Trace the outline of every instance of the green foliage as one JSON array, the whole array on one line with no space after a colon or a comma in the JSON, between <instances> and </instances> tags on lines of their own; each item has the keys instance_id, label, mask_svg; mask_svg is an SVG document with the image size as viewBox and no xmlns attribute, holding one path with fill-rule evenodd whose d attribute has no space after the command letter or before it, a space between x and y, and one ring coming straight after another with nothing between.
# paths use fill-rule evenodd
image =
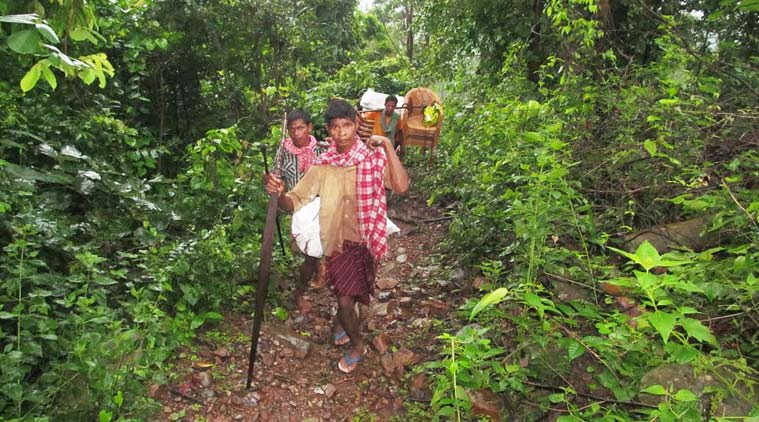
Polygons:
<instances>
[{"instance_id":1,"label":"green foliage","mask_svg":"<svg viewBox=\"0 0 759 422\"><path fill-rule=\"evenodd\" d=\"M148 420L157 407L145 393L147 384L165 384L171 376L171 358L176 348L189 342L197 330L223 319L226 311L250 312L254 269L258 260L265 199L259 180L264 168L258 145L279 143L278 120L283 111L303 106L318 117L326 100L335 95L354 97L369 86L399 93L410 87L408 62L395 56L383 27L372 15L353 14L357 2L238 1L196 4L171 2L29 2L0 1L0 149L0 322L2 387L0 391L0 420ZM286 313L276 307L276 315L285 319Z\"/></svg>"},{"instance_id":2,"label":"green foliage","mask_svg":"<svg viewBox=\"0 0 759 422\"><path fill-rule=\"evenodd\" d=\"M501 302L505 299L508 294L508 289L504 288L500 288L488 293L484 296L480 300L473 308L470 313L469 317L470 321L478 314L487 308Z\"/></svg>"},{"instance_id":3,"label":"green foliage","mask_svg":"<svg viewBox=\"0 0 759 422\"><path fill-rule=\"evenodd\" d=\"M445 344L444 349L445 357L441 360L425 365L426 369L441 369L444 373L435 375L435 391L433 395L431 404L437 420L462 420L462 415L467 415L471 408L471 404L468 397L468 391L486 388L496 391L502 391L510 385L519 385L519 366L504 366L495 358L505 353L504 349L492 346L490 340L484 337L489 329L472 326L466 326L455 335L444 334L438 338Z\"/></svg>"},{"instance_id":4,"label":"green foliage","mask_svg":"<svg viewBox=\"0 0 759 422\"><path fill-rule=\"evenodd\" d=\"M9 24L30 26L34 29L21 29L14 32L7 38L7 46L16 53L46 57L36 62L20 81L20 87L24 93L34 88L42 76L51 88L55 90L58 84L56 77L50 68L59 70L67 77L78 77L88 85L98 78L100 89L106 86L106 76L114 76L114 69L104 53L96 53L73 58L58 49L55 45L60 43L59 37L47 21L35 13L0 16L0 21ZM86 39L97 45L98 40L94 35L101 36L93 31L94 23L91 7L82 2L70 6L69 17L66 23L67 37L71 37L72 41L82 41ZM53 8L52 18L56 20L57 9Z\"/></svg>"},{"instance_id":5,"label":"green foliage","mask_svg":"<svg viewBox=\"0 0 759 422\"><path fill-rule=\"evenodd\" d=\"M743 404L734 416L751 415L757 379L756 288L756 149L739 139L756 136L748 121L756 109L756 101L745 102L734 90L748 89L757 72L734 74L717 58L727 54L738 69L752 66L728 52L745 45L731 35L725 45L713 45L708 36L731 27L754 28L732 4L706 5L694 2L664 2L657 12L644 5L609 2L543 2L543 11L519 6L502 11L492 2L426 2L422 20L431 35L432 70L448 79L441 156L422 183L430 193L429 201L457 210L450 226L449 245L482 271L489 283L485 297L467 301L462 307L461 323L482 323L485 338L510 350L506 358L478 359L478 366L512 365L520 379L494 371L485 382L468 384L452 374L453 346L446 344L439 349L445 357L430 366L437 369L436 399L447 398L445 415L466 414L468 398L455 389L486 388L506 398L508 403L541 403L533 410L508 405L509 420L539 420L558 406L564 412L556 420L579 421L635 420L645 413L647 420L704 420L698 403L713 396L712 412L730 397ZM701 235L719 241L693 251L684 246L664 254L645 241L633 253L625 242L649 227L696 217L709 221ZM628 404L623 406L588 398L606 396L622 402L636 401L643 378L666 364L691 365L697 373L721 379L708 387L651 387L663 399L650 408ZM689 10L738 18L729 22L695 17ZM509 31L524 35L501 39L502 21L509 21ZM601 286L613 286L621 297L607 296ZM605 258L608 249L619 254ZM619 263L620 254L631 263Z\"/></svg>"}]
</instances>

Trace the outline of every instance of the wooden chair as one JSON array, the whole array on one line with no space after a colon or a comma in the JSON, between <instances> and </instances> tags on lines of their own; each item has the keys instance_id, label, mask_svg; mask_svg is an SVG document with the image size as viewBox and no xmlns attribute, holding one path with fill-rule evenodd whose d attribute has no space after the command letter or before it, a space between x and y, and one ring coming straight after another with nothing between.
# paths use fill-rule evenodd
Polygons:
<instances>
[{"instance_id":1,"label":"wooden chair","mask_svg":"<svg viewBox=\"0 0 759 422\"><path fill-rule=\"evenodd\" d=\"M357 129L357 133L363 142L367 142L368 138L371 137L375 123L375 116L371 113L361 113L360 116L359 125Z\"/></svg>"},{"instance_id":2,"label":"wooden chair","mask_svg":"<svg viewBox=\"0 0 759 422\"><path fill-rule=\"evenodd\" d=\"M435 103L442 105L442 102L437 94L428 88L420 87L409 90L405 97L405 101L406 107L403 112L401 128L402 128L402 148L414 146L423 148L425 154L429 148L430 154L429 160L431 163L438 142L443 118L442 111L436 126L425 126L423 122L423 116L424 108Z\"/></svg>"}]
</instances>

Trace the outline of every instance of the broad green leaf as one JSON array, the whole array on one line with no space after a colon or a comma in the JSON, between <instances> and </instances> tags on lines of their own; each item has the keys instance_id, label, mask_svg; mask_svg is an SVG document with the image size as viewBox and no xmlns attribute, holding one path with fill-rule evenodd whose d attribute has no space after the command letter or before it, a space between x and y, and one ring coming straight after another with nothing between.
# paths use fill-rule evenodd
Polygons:
<instances>
[{"instance_id":1,"label":"broad green leaf","mask_svg":"<svg viewBox=\"0 0 759 422\"><path fill-rule=\"evenodd\" d=\"M688 335L688 336L692 337L701 342L707 342L713 345L718 345L715 337L707 327L706 327L698 320L690 318L682 318L680 321L680 325L682 325Z\"/></svg>"},{"instance_id":2,"label":"broad green leaf","mask_svg":"<svg viewBox=\"0 0 759 422\"><path fill-rule=\"evenodd\" d=\"M757 280L753 274L754 273L749 273L749 274L746 279L746 282L747 286L754 286L757 282Z\"/></svg>"},{"instance_id":3,"label":"broad green leaf","mask_svg":"<svg viewBox=\"0 0 759 422\"><path fill-rule=\"evenodd\" d=\"M539 110L541 107L541 106L540 102L533 100L529 100L526 104L526 108L531 111Z\"/></svg>"},{"instance_id":4,"label":"broad green leaf","mask_svg":"<svg viewBox=\"0 0 759 422\"><path fill-rule=\"evenodd\" d=\"M667 285L672 287L678 290L693 293L703 293L705 289L689 281L683 280L677 280L671 283L667 283Z\"/></svg>"},{"instance_id":5,"label":"broad green leaf","mask_svg":"<svg viewBox=\"0 0 759 422\"><path fill-rule=\"evenodd\" d=\"M57 80L54 74L51 69L47 66L43 66L41 71L42 75L45 79L50 87L54 90L57 88Z\"/></svg>"},{"instance_id":6,"label":"broad green leaf","mask_svg":"<svg viewBox=\"0 0 759 422\"><path fill-rule=\"evenodd\" d=\"M559 150L568 144L565 142L563 142L557 139L552 139L549 143L549 147L554 150Z\"/></svg>"},{"instance_id":7,"label":"broad green leaf","mask_svg":"<svg viewBox=\"0 0 759 422\"><path fill-rule=\"evenodd\" d=\"M553 403L559 403L564 401L565 397L564 393L553 393L548 396L549 401Z\"/></svg>"},{"instance_id":8,"label":"broad green leaf","mask_svg":"<svg viewBox=\"0 0 759 422\"><path fill-rule=\"evenodd\" d=\"M742 0L738 5L739 8L749 12L759 12L759 0Z\"/></svg>"},{"instance_id":9,"label":"broad green leaf","mask_svg":"<svg viewBox=\"0 0 759 422\"><path fill-rule=\"evenodd\" d=\"M27 92L35 87L40 77L42 68L38 62L24 75L20 82L20 86L23 92Z\"/></svg>"},{"instance_id":10,"label":"broad green leaf","mask_svg":"<svg viewBox=\"0 0 759 422\"><path fill-rule=\"evenodd\" d=\"M118 282L112 278L99 276L100 277L95 277L94 276L93 281L99 285L100 285L104 286L117 284Z\"/></svg>"},{"instance_id":11,"label":"broad green leaf","mask_svg":"<svg viewBox=\"0 0 759 422\"><path fill-rule=\"evenodd\" d=\"M287 310L282 307L276 307L272 310L272 314L282 321L288 320L287 319L289 314L288 314Z\"/></svg>"},{"instance_id":12,"label":"broad green leaf","mask_svg":"<svg viewBox=\"0 0 759 422\"><path fill-rule=\"evenodd\" d=\"M470 321L478 314L485 309L504 300L504 299L508 293L508 289L502 287L488 293L480 299L480 301L475 305L470 314Z\"/></svg>"},{"instance_id":13,"label":"broad green leaf","mask_svg":"<svg viewBox=\"0 0 759 422\"><path fill-rule=\"evenodd\" d=\"M39 20L39 16L36 14L19 14L15 15L0 16L0 22L20 24L35 24Z\"/></svg>"},{"instance_id":14,"label":"broad green leaf","mask_svg":"<svg viewBox=\"0 0 759 422\"><path fill-rule=\"evenodd\" d=\"M99 413L99 422L111 422L113 417L113 412L108 410L102 409Z\"/></svg>"},{"instance_id":15,"label":"broad green leaf","mask_svg":"<svg viewBox=\"0 0 759 422\"><path fill-rule=\"evenodd\" d=\"M669 354L670 358L669 357L668 361L678 363L687 363L692 361L698 356L700 352L695 348L690 345L685 345L674 342L665 345L664 348Z\"/></svg>"},{"instance_id":16,"label":"broad green leaf","mask_svg":"<svg viewBox=\"0 0 759 422\"><path fill-rule=\"evenodd\" d=\"M70 34L71 38L75 41L82 41L87 39L91 36L86 28L81 27L77 27L72 30L71 30Z\"/></svg>"},{"instance_id":17,"label":"broad green leaf","mask_svg":"<svg viewBox=\"0 0 759 422\"><path fill-rule=\"evenodd\" d=\"M8 163L5 167L5 171L12 176L29 180L34 180L53 183L58 183L66 185L71 185L74 179L70 176L64 173L45 173L26 167Z\"/></svg>"},{"instance_id":18,"label":"broad green leaf","mask_svg":"<svg viewBox=\"0 0 759 422\"><path fill-rule=\"evenodd\" d=\"M698 400L698 396L696 394L689 390L685 389L680 389L674 396L675 400L686 402L690 402Z\"/></svg>"},{"instance_id":19,"label":"broad green leaf","mask_svg":"<svg viewBox=\"0 0 759 422\"><path fill-rule=\"evenodd\" d=\"M680 100L676 98L671 98L673 99L662 99L658 101L661 104L667 106L671 106L676 105L680 103Z\"/></svg>"},{"instance_id":20,"label":"broad green leaf","mask_svg":"<svg viewBox=\"0 0 759 422\"><path fill-rule=\"evenodd\" d=\"M8 46L14 51L21 54L31 54L37 51L40 39L38 32L33 29L25 29L27 30L18 31L12 34L7 40Z\"/></svg>"},{"instance_id":21,"label":"broad green leaf","mask_svg":"<svg viewBox=\"0 0 759 422\"><path fill-rule=\"evenodd\" d=\"M92 269L94 268L99 264L104 262L108 260L105 258L87 251L75 255L75 258L87 268Z\"/></svg>"},{"instance_id":22,"label":"broad green leaf","mask_svg":"<svg viewBox=\"0 0 759 422\"><path fill-rule=\"evenodd\" d=\"M190 329L193 330L198 328L204 324L205 320L200 316L194 316L192 320L191 319Z\"/></svg>"},{"instance_id":23,"label":"broad green leaf","mask_svg":"<svg viewBox=\"0 0 759 422\"><path fill-rule=\"evenodd\" d=\"M438 416L449 417L453 416L455 412L455 409L451 406L443 406L438 409L436 413ZM433 401L433 403L438 403L434 401Z\"/></svg>"},{"instance_id":24,"label":"broad green leaf","mask_svg":"<svg viewBox=\"0 0 759 422\"><path fill-rule=\"evenodd\" d=\"M560 167L555 167L547 175L548 179L554 180L559 179L563 177L567 174L568 174L568 170L566 168Z\"/></svg>"},{"instance_id":25,"label":"broad green leaf","mask_svg":"<svg viewBox=\"0 0 759 422\"><path fill-rule=\"evenodd\" d=\"M659 266L661 259L659 254L655 247L649 242L646 240L637 249L635 254L639 259L638 263L647 271L657 266Z\"/></svg>"},{"instance_id":26,"label":"broad green leaf","mask_svg":"<svg viewBox=\"0 0 759 422\"><path fill-rule=\"evenodd\" d=\"M657 266L660 267L674 267L684 265L691 263L692 263L692 261L686 260L675 260L677 261L661 259L663 260L658 262Z\"/></svg>"},{"instance_id":27,"label":"broad green leaf","mask_svg":"<svg viewBox=\"0 0 759 422\"><path fill-rule=\"evenodd\" d=\"M0 392L1 392L10 398L14 401L20 403L23 399L24 394L23 385L16 383L7 383L0 388Z\"/></svg>"},{"instance_id":28,"label":"broad green leaf","mask_svg":"<svg viewBox=\"0 0 759 422\"><path fill-rule=\"evenodd\" d=\"M462 400L468 400L469 396L468 392L466 390L463 386L459 385L457 385L455 389L455 391L457 399Z\"/></svg>"},{"instance_id":29,"label":"broad green leaf","mask_svg":"<svg viewBox=\"0 0 759 422\"><path fill-rule=\"evenodd\" d=\"M632 261L638 263L638 258L636 255L620 249L609 246L608 248L615 252L616 252L626 257Z\"/></svg>"},{"instance_id":30,"label":"broad green leaf","mask_svg":"<svg viewBox=\"0 0 759 422\"><path fill-rule=\"evenodd\" d=\"M537 132L527 131L523 133L523 135L524 139L529 142L533 142L537 143L542 141L543 140L543 136L539 133Z\"/></svg>"},{"instance_id":31,"label":"broad green leaf","mask_svg":"<svg viewBox=\"0 0 759 422\"><path fill-rule=\"evenodd\" d=\"M657 151L657 146L655 142L655 141L649 139L645 141L644 142L644 148L652 157L656 155Z\"/></svg>"},{"instance_id":32,"label":"broad green leaf","mask_svg":"<svg viewBox=\"0 0 759 422\"><path fill-rule=\"evenodd\" d=\"M645 388L645 389L640 392L644 393L661 396L666 394L666 390L662 385L656 384Z\"/></svg>"},{"instance_id":33,"label":"broad green leaf","mask_svg":"<svg viewBox=\"0 0 759 422\"><path fill-rule=\"evenodd\" d=\"M675 314L662 311L658 311L647 314L646 317L651 324L661 336L664 342L667 343L669 337L677 321L677 315Z\"/></svg>"},{"instance_id":34,"label":"broad green leaf","mask_svg":"<svg viewBox=\"0 0 759 422\"><path fill-rule=\"evenodd\" d=\"M561 415L563 416L559 416L556 420L556 422L583 422L583 419L574 415Z\"/></svg>"},{"instance_id":35,"label":"broad green leaf","mask_svg":"<svg viewBox=\"0 0 759 422\"><path fill-rule=\"evenodd\" d=\"M89 69L82 69L77 75L81 80L85 82L85 84L89 85L95 80L96 76L95 72L93 70Z\"/></svg>"},{"instance_id":36,"label":"broad green leaf","mask_svg":"<svg viewBox=\"0 0 759 422\"><path fill-rule=\"evenodd\" d=\"M528 293L524 295L524 299L527 304L541 311L545 308L544 307L540 300L540 297L533 293Z\"/></svg>"},{"instance_id":37,"label":"broad green leaf","mask_svg":"<svg viewBox=\"0 0 759 422\"><path fill-rule=\"evenodd\" d=\"M577 341L573 339L570 339L567 348L568 358L570 362L578 357L582 356L585 352L585 348Z\"/></svg>"},{"instance_id":38,"label":"broad green leaf","mask_svg":"<svg viewBox=\"0 0 759 422\"><path fill-rule=\"evenodd\" d=\"M633 271L639 286L644 290L652 290L660 285L660 280L654 275L647 272Z\"/></svg>"},{"instance_id":39,"label":"broad green leaf","mask_svg":"<svg viewBox=\"0 0 759 422\"><path fill-rule=\"evenodd\" d=\"M213 321L219 321L225 319L222 315L217 312L210 311L203 314L203 318L206 320Z\"/></svg>"},{"instance_id":40,"label":"broad green leaf","mask_svg":"<svg viewBox=\"0 0 759 422\"><path fill-rule=\"evenodd\" d=\"M42 356L43 353L41 345L39 343L31 341L27 341L22 343L20 351L26 355L38 356Z\"/></svg>"},{"instance_id":41,"label":"broad green leaf","mask_svg":"<svg viewBox=\"0 0 759 422\"><path fill-rule=\"evenodd\" d=\"M38 32L51 43L57 44L59 41L58 37L54 30L46 24L42 23L39 23L34 25Z\"/></svg>"}]
</instances>

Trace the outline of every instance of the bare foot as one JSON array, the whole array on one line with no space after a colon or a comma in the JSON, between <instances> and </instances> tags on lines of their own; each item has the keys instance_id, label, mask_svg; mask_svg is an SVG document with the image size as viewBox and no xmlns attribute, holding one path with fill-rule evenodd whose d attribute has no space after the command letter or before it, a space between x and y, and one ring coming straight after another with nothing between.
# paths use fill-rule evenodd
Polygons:
<instances>
[{"instance_id":1,"label":"bare foot","mask_svg":"<svg viewBox=\"0 0 759 422\"><path fill-rule=\"evenodd\" d=\"M323 261L319 261L317 269L311 281L310 285L312 288L319 289L326 287L327 283L325 266Z\"/></svg>"},{"instance_id":2,"label":"bare foot","mask_svg":"<svg viewBox=\"0 0 759 422\"><path fill-rule=\"evenodd\" d=\"M363 355L362 348L358 349L351 348L351 350L345 353L338 363L338 369L345 373L350 373L354 371L357 367L359 362L363 361Z\"/></svg>"}]
</instances>

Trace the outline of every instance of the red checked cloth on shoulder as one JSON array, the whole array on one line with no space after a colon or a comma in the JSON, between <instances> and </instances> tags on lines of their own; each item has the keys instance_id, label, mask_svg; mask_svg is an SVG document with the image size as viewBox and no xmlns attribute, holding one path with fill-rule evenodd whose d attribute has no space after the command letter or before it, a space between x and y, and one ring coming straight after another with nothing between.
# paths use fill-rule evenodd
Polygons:
<instances>
[{"instance_id":1,"label":"red checked cloth on shoulder","mask_svg":"<svg viewBox=\"0 0 759 422\"><path fill-rule=\"evenodd\" d=\"M316 156L314 150L316 146L317 142L314 136L309 135L309 144L301 148L296 146L291 138L285 139L284 144L285 149L292 155L298 156L298 163L299 171L302 175L308 170L313 163Z\"/></svg>"},{"instance_id":2,"label":"red checked cloth on shoulder","mask_svg":"<svg viewBox=\"0 0 759 422\"><path fill-rule=\"evenodd\" d=\"M382 148L371 149L364 144L356 134L354 146L347 153L339 154L336 149L335 143L331 142L328 151L316 158L315 165L330 165L340 167L357 166L356 181L356 192L357 214L361 237L365 241L375 260L379 261L387 251L387 243L386 230L387 226L386 201L384 183L384 172L387 162L387 158Z\"/></svg>"}]
</instances>

